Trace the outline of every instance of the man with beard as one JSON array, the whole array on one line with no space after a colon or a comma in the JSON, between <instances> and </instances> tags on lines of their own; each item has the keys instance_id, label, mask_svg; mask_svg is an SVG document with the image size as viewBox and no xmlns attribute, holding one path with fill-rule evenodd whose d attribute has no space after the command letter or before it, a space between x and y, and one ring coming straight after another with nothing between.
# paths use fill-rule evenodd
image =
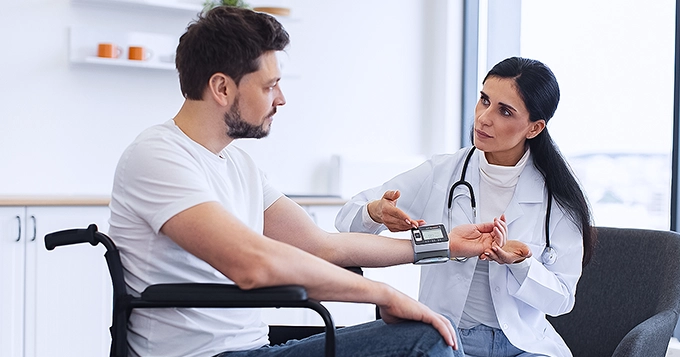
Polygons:
<instances>
[{"instance_id":1,"label":"man with beard","mask_svg":"<svg viewBox=\"0 0 680 357\"><path fill-rule=\"evenodd\" d=\"M268 15L231 7L217 7L200 16L180 38L175 59L185 103L173 119L145 130L123 153L116 170L111 202L110 235L120 249L128 291L137 295L150 284L192 282L233 283L244 289L281 285L300 285L306 287L310 299L372 303L380 308L382 320L339 330L337 338L337 355L342 356L450 356L457 354L454 329L447 319L385 284L371 281L337 266L385 266L413 262L414 253L409 241L355 233L329 234L315 226L303 209L272 187L247 154L230 143L237 138L261 138L268 134L277 107L286 104L279 84L280 72L276 54L288 44L288 34L274 18ZM135 309L130 317L128 343L130 356L309 356L322 354L324 344L323 335L272 347L268 346L267 328L256 309L177 309ZM491 223L456 227L450 239L479 253L495 239L502 240L506 233L504 227Z\"/></svg>"}]
</instances>

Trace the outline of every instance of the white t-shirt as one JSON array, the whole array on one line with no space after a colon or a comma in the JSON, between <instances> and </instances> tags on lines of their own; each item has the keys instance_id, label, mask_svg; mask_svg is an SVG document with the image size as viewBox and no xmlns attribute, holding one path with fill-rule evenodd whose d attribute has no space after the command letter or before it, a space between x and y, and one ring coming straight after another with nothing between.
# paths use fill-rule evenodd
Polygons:
<instances>
[{"instance_id":1,"label":"white t-shirt","mask_svg":"<svg viewBox=\"0 0 680 357\"><path fill-rule=\"evenodd\" d=\"M263 233L264 210L280 197L281 193L269 185L265 177L246 153L231 144L217 156L185 135L170 119L166 123L149 128L141 133L123 154L117 166L110 205L111 213L109 234L119 248L125 272L125 281L131 294L138 295L150 284L195 282L208 283L234 283L210 265L181 248L160 231L162 225L179 212L205 202L217 202L256 232ZM203 309L170 308L166 309L133 309L128 328L128 341L131 356L211 356L224 351L253 349L268 343L268 326L263 323L258 309Z\"/></svg>"}]
</instances>

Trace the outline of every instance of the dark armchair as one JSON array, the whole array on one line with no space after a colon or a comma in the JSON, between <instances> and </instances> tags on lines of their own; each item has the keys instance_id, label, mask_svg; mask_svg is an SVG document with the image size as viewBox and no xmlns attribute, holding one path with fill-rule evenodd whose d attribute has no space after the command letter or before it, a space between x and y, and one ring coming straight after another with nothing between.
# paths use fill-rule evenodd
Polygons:
<instances>
[{"instance_id":1,"label":"dark armchair","mask_svg":"<svg viewBox=\"0 0 680 357\"><path fill-rule=\"evenodd\" d=\"M680 302L680 234L667 231L597 227L598 242L593 259L585 268L577 287L575 306L570 313L557 317L548 317L551 323L566 342L575 357L594 356L638 357L665 356L667 348L677 322Z\"/></svg>"}]
</instances>

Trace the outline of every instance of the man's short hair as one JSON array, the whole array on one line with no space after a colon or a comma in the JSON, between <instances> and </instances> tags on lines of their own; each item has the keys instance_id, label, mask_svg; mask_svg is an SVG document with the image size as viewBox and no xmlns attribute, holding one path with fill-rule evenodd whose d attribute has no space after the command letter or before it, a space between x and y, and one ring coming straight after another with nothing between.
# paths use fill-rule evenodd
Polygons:
<instances>
[{"instance_id":1,"label":"man's short hair","mask_svg":"<svg viewBox=\"0 0 680 357\"><path fill-rule=\"evenodd\" d=\"M180 87L184 97L193 100L201 100L205 89L211 76L216 73L222 73L232 78L237 86L244 75L257 71L259 67L258 58L267 51L282 51L289 44L289 35L278 21L270 15L236 7L219 6L199 15L198 19L190 24L185 32L180 38L176 53L176 67L179 73Z\"/></svg>"}]
</instances>

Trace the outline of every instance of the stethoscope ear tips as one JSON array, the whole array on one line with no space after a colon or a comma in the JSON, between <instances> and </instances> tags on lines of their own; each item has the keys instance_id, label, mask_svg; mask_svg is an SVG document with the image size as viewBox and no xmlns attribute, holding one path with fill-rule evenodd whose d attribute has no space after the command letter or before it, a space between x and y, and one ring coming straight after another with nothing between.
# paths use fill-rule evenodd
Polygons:
<instances>
[{"instance_id":1,"label":"stethoscope ear tips","mask_svg":"<svg viewBox=\"0 0 680 357\"><path fill-rule=\"evenodd\" d=\"M557 254L555 250L552 247L548 246L543 251L541 255L541 261L546 265L550 265L554 264L557 259Z\"/></svg>"}]
</instances>

